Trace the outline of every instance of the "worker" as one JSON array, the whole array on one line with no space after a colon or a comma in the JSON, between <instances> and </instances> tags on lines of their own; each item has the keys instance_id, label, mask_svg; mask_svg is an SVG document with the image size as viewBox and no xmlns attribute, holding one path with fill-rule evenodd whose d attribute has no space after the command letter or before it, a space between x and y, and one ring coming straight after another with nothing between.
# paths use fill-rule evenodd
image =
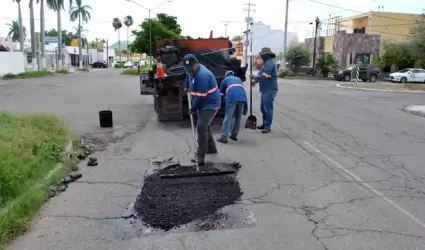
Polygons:
<instances>
[{"instance_id":1,"label":"worker","mask_svg":"<svg viewBox=\"0 0 425 250\"><path fill-rule=\"evenodd\" d=\"M222 81L220 85L220 93L225 96L226 107L225 108L225 117L222 124L221 133L221 137L216 141L223 143L228 143L228 138L237 141L237 137L239 132L242 114L246 115L247 111L247 97L245 89L242 80L238 77L234 76L234 71L228 71L225 73L225 77ZM229 133L233 116L236 118L230 132L230 138Z\"/></svg>"},{"instance_id":2,"label":"worker","mask_svg":"<svg viewBox=\"0 0 425 250\"><path fill-rule=\"evenodd\" d=\"M197 121L197 132L198 144L196 157L199 165L205 165L205 154L217 154L217 149L210 126L213 119L217 113L221 106L221 97L214 74L198 61L195 55L191 54L184 55L183 61L185 69L190 74L190 85L189 87L192 98L192 104L190 108L190 114L192 115L196 114L198 118ZM191 160L195 162L196 158Z\"/></svg>"},{"instance_id":3,"label":"worker","mask_svg":"<svg viewBox=\"0 0 425 250\"><path fill-rule=\"evenodd\" d=\"M270 48L264 47L259 54L263 62L263 65L259 71L258 76L254 76L259 83L259 88L261 96L261 101L260 108L262 115L263 124L257 127L257 128L262 130L262 133L270 133L273 120L274 105L274 101L278 91L278 85L276 64L274 59L276 55L272 52Z\"/></svg>"},{"instance_id":4,"label":"worker","mask_svg":"<svg viewBox=\"0 0 425 250\"><path fill-rule=\"evenodd\" d=\"M185 89L184 87L185 92L190 91L190 85L191 77L189 73L185 70Z\"/></svg>"}]
</instances>

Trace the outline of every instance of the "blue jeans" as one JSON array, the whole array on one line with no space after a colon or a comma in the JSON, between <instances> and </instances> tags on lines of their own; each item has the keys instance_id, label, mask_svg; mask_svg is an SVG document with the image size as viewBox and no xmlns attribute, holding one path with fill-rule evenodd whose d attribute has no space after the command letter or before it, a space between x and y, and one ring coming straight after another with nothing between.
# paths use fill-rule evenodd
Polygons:
<instances>
[{"instance_id":1,"label":"blue jeans","mask_svg":"<svg viewBox=\"0 0 425 250\"><path fill-rule=\"evenodd\" d=\"M234 115L235 119L233 127L231 130L231 136L235 137L238 135L240 128L242 114L244 107L245 103L243 102L231 102L233 103L226 104L225 111L225 117L222 124L221 133L222 136L227 138L229 136L229 132L233 115Z\"/></svg>"},{"instance_id":2,"label":"blue jeans","mask_svg":"<svg viewBox=\"0 0 425 250\"><path fill-rule=\"evenodd\" d=\"M263 121L263 125L265 129L270 129L272 125L274 108L274 100L277 94L277 90L273 90L271 91L265 91L261 92L261 101L260 108L262 115Z\"/></svg>"}]
</instances>

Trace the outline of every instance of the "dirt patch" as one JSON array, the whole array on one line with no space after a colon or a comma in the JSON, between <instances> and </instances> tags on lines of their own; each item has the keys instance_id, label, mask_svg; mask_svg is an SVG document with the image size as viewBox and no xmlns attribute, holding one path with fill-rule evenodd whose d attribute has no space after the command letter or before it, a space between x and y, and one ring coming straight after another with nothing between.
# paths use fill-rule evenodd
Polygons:
<instances>
[{"instance_id":1,"label":"dirt patch","mask_svg":"<svg viewBox=\"0 0 425 250\"><path fill-rule=\"evenodd\" d=\"M223 176L215 176L201 177L182 179L161 179L159 176L165 172L170 173L185 173L188 171L194 171L184 167L179 168L160 170L145 178L142 190L135 203L134 208L137 215L141 217L144 223L153 228L168 231L171 229L184 225L196 220L200 220L214 214L223 207L234 204L242 195L239 183L234 176L229 175ZM207 166L205 171L218 171L214 166ZM234 169L238 169L238 165L237 167L228 165Z\"/></svg>"},{"instance_id":2,"label":"dirt patch","mask_svg":"<svg viewBox=\"0 0 425 250\"><path fill-rule=\"evenodd\" d=\"M425 84L383 84L380 83L376 84L358 84L358 86L355 84L341 84L341 86L346 87L362 88L373 89L387 90L400 91L414 91L421 92L425 91Z\"/></svg>"}]
</instances>

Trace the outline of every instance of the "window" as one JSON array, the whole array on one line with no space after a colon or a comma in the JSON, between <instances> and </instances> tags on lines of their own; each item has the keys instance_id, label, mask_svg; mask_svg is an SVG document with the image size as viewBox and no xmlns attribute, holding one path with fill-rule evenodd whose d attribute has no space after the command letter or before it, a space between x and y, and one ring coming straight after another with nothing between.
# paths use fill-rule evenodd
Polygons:
<instances>
[{"instance_id":1,"label":"window","mask_svg":"<svg viewBox=\"0 0 425 250\"><path fill-rule=\"evenodd\" d=\"M420 73L420 70L412 70L412 73Z\"/></svg>"}]
</instances>

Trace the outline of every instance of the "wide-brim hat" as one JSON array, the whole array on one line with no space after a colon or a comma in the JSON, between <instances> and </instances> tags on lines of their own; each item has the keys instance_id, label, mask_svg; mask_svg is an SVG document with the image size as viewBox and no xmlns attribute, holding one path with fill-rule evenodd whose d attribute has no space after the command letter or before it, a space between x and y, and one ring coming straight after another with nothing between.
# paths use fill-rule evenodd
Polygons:
<instances>
[{"instance_id":1,"label":"wide-brim hat","mask_svg":"<svg viewBox=\"0 0 425 250\"><path fill-rule=\"evenodd\" d=\"M259 54L260 56L263 55L275 55L275 53L273 53L269 47L263 47L260 52Z\"/></svg>"}]
</instances>

